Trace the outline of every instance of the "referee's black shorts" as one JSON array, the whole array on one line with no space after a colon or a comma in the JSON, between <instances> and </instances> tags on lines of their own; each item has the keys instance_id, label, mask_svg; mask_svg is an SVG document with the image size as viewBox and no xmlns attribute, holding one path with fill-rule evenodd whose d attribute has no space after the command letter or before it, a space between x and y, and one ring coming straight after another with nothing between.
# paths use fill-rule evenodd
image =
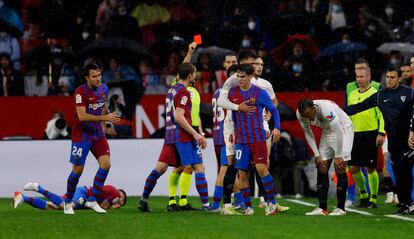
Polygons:
<instances>
[{"instance_id":1,"label":"referee's black shorts","mask_svg":"<svg viewBox=\"0 0 414 239\"><path fill-rule=\"evenodd\" d=\"M353 166L376 168L377 164L378 152L378 148L376 145L376 139L378 135L378 130L373 131L357 132L354 133L354 137L353 146L351 154L351 159L348 163L348 165Z\"/></svg>"}]
</instances>

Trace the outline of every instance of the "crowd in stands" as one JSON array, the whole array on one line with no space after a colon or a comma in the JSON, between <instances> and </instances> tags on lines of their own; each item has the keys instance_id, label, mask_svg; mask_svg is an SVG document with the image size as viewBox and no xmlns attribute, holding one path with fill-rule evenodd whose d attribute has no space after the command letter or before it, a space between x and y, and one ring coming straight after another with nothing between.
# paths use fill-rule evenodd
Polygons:
<instances>
[{"instance_id":1,"label":"crowd in stands","mask_svg":"<svg viewBox=\"0 0 414 239\"><path fill-rule=\"evenodd\" d=\"M318 0L294 0L222 1L204 0L198 1L176 0L92 0L88 1L74 0L26 0L14 1L0 0L0 8L1 96L24 95L28 96L69 95L83 82L80 70L86 62L101 61L104 69L104 82L113 84L116 92L125 91L125 81L128 86L133 85L133 92L122 92L128 96L121 96L120 102L136 100L143 94L164 94L175 76L177 66L182 60L193 35L202 34L203 44L192 61L197 65L199 82L198 89L204 93L211 93L223 83L222 64L224 53L231 51L237 53L243 50L254 50L264 61L264 78L272 83L276 91L343 90L347 82L354 80L352 66L356 58L363 56L373 63L374 77L378 81L386 65L399 65L407 60L407 52L387 50L380 52L376 49L386 42L413 42L414 10L410 5L410 1L369 0L365 1ZM114 38L127 38L126 51L139 47L145 54L133 57L116 53ZM100 41L105 41L106 47L96 51L84 51Z\"/></svg>"}]
</instances>

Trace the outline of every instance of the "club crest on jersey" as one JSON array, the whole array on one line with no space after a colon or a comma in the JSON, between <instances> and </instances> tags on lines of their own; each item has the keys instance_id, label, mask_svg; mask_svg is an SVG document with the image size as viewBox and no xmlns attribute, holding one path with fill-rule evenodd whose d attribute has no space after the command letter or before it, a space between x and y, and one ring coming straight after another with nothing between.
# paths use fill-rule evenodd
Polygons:
<instances>
[{"instance_id":1,"label":"club crest on jersey","mask_svg":"<svg viewBox=\"0 0 414 239\"><path fill-rule=\"evenodd\" d=\"M400 97L403 103L404 101L405 103L406 97L406 96L400 96Z\"/></svg>"},{"instance_id":2,"label":"club crest on jersey","mask_svg":"<svg viewBox=\"0 0 414 239\"><path fill-rule=\"evenodd\" d=\"M255 104L256 102L256 98L252 97L250 99L250 103Z\"/></svg>"},{"instance_id":3,"label":"club crest on jersey","mask_svg":"<svg viewBox=\"0 0 414 239\"><path fill-rule=\"evenodd\" d=\"M328 116L327 114L326 118L329 120L333 120L335 117L335 116L331 110L329 114Z\"/></svg>"}]
</instances>

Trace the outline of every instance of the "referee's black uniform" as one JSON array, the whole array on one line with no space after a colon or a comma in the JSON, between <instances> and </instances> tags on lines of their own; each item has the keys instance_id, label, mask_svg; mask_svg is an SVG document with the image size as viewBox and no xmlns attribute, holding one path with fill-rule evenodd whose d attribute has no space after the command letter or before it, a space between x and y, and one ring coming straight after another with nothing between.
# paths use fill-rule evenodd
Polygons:
<instances>
[{"instance_id":1,"label":"referee's black uniform","mask_svg":"<svg viewBox=\"0 0 414 239\"><path fill-rule=\"evenodd\" d=\"M353 115L357 113L376 106L379 107L383 115L385 123L385 130L387 134L389 143L388 147L391 154L391 159L393 163L393 171L395 175L397 192L400 203L408 206L412 202L411 198L412 178L412 167L409 167L407 160L403 160L404 154L409 151L408 140L410 126L410 122L413 116L413 104L414 90L406 86L401 85L394 89L385 88L380 90L362 102L354 105L348 106L344 111L349 115Z\"/></svg>"}]
</instances>

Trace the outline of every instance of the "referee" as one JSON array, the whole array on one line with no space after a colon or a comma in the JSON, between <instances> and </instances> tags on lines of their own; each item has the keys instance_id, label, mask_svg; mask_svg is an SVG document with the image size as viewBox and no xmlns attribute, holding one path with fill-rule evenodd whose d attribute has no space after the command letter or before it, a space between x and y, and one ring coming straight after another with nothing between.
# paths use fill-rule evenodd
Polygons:
<instances>
[{"instance_id":1,"label":"referee","mask_svg":"<svg viewBox=\"0 0 414 239\"><path fill-rule=\"evenodd\" d=\"M379 179L376 169L378 153L378 146L382 145L385 139L384 120L381 112L378 107L375 107L356 114L350 117L352 121L354 129L354 138L351 159L348 163L350 171L360 193L360 202L358 207L377 208L377 197L379 185ZM352 91L348 94L347 101L347 106L354 105L363 101L378 91L371 84L371 74L369 66L356 68L356 84L358 85L358 89ZM368 174L368 181L371 195L368 195L364 176L361 170L361 167L365 167Z\"/></svg>"},{"instance_id":2,"label":"referee","mask_svg":"<svg viewBox=\"0 0 414 239\"><path fill-rule=\"evenodd\" d=\"M389 151L391 155L393 163L393 169L396 179L396 183L397 193L402 207L398 210L397 214L406 214L410 213L411 197L411 186L412 178L411 169L408 164L407 160L403 160L404 154L410 149L408 143L410 125L410 121L412 117L414 90L408 87L399 84L399 78L401 75L400 69L393 67L388 67L386 74L386 88L378 91L362 102L355 105L348 106L345 111L349 116L377 106L379 107L383 115L385 123L385 128L389 141Z\"/></svg>"}]
</instances>

